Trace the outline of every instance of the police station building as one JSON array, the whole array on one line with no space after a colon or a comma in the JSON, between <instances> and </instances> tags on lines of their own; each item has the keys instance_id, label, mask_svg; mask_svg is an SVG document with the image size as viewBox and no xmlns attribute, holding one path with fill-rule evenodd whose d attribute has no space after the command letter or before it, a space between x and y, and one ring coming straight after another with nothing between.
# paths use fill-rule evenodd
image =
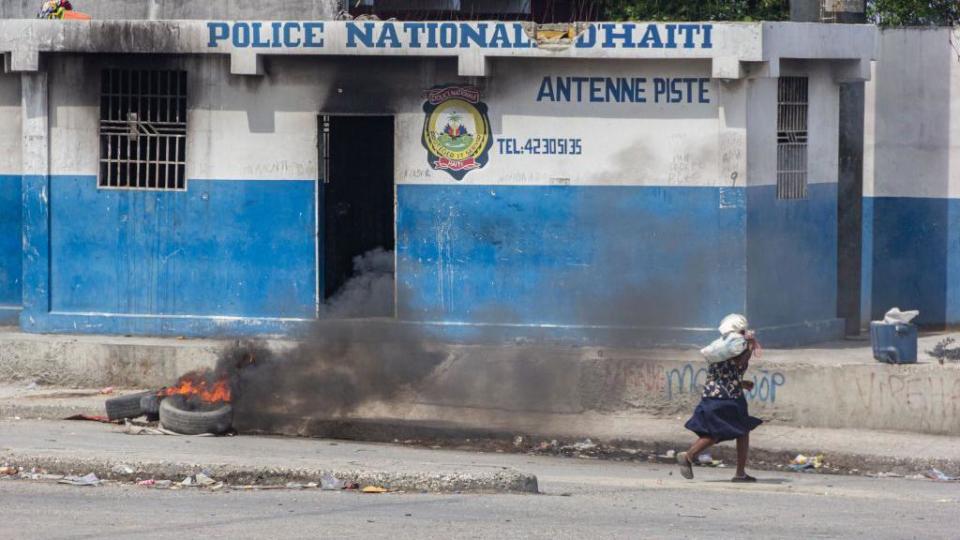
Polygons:
<instances>
[{"instance_id":1,"label":"police station building","mask_svg":"<svg viewBox=\"0 0 960 540\"><path fill-rule=\"evenodd\" d=\"M593 23L571 25L565 37L544 37L533 24L514 22L100 20L77 22L0 19L0 217L0 319L25 331L186 336L295 335L324 313L324 307L358 271L353 259L379 247L395 260L390 312L361 314L459 340L496 336L595 343L692 344L708 341L724 313L744 311L770 344L794 344L836 338L844 331L837 314L838 144L838 84L869 79L877 34L873 26L784 23Z\"/></svg>"}]
</instances>

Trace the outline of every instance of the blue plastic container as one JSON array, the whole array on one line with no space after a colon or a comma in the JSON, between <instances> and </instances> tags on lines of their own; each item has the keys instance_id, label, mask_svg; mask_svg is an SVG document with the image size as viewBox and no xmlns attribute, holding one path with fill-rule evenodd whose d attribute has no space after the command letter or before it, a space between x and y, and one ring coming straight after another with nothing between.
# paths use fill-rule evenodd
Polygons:
<instances>
[{"instance_id":1,"label":"blue plastic container","mask_svg":"<svg viewBox=\"0 0 960 540\"><path fill-rule=\"evenodd\" d=\"M916 325L899 323L891 324L875 321L870 323L870 335L874 358L878 361L886 363L898 364L917 363L918 331Z\"/></svg>"}]
</instances>

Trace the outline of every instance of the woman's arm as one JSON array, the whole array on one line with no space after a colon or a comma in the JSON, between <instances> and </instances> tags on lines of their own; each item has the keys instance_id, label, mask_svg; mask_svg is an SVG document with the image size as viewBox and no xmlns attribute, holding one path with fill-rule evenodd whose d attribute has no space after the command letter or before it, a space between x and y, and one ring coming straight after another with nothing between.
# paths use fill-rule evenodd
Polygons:
<instances>
[{"instance_id":1,"label":"woman's arm","mask_svg":"<svg viewBox=\"0 0 960 540\"><path fill-rule=\"evenodd\" d=\"M749 362L752 355L752 347L748 346L746 350L738 356L735 360L736 365L741 376L745 373L749 366Z\"/></svg>"},{"instance_id":2,"label":"woman's arm","mask_svg":"<svg viewBox=\"0 0 960 540\"><path fill-rule=\"evenodd\" d=\"M737 363L738 377L743 388L748 391L752 390L754 385L753 381L744 378L745 373L749 366L749 361L752 355L752 350L749 346L737 359Z\"/></svg>"}]
</instances>

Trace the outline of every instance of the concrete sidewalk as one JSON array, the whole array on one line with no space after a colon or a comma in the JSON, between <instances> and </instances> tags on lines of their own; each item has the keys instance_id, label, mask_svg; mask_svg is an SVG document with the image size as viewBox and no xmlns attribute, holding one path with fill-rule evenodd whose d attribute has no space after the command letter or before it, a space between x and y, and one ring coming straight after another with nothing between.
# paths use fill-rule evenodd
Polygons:
<instances>
[{"instance_id":1,"label":"concrete sidewalk","mask_svg":"<svg viewBox=\"0 0 960 540\"><path fill-rule=\"evenodd\" d=\"M491 409L393 403L368 405L346 418L334 419L278 415L262 417L263 425L249 425L241 418L234 420L243 432L382 442L404 441L411 446L435 446L507 452L527 452L570 455L563 449L589 438L598 448L573 454L612 459L646 460L670 450L682 450L690 444L694 436L682 427L687 415L656 417L632 411L565 414L538 413L510 414ZM956 437L902 432L804 427L783 424L773 420L759 427L751 436L751 462L755 467L770 470L783 469L796 454L825 455L829 473L919 475L935 467L949 474L960 475L960 446ZM64 425L84 434L94 429L85 422L48 424L37 419L53 421L75 414L103 415L103 403L109 397L92 388L88 390L0 386L0 418L4 419L4 442L8 440L9 430L26 428L17 440L22 442L38 435L41 426ZM734 462L734 444L724 443L711 452L729 464ZM141 445L145 437L114 438L117 444ZM98 430L113 428L95 425ZM128 449L117 447L120 453Z\"/></svg>"}]
</instances>

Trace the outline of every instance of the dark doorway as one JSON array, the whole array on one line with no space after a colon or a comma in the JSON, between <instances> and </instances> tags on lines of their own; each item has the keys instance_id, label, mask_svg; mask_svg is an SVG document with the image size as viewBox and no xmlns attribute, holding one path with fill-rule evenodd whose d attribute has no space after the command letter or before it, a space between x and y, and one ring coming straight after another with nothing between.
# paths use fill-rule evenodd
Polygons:
<instances>
[{"instance_id":1,"label":"dark doorway","mask_svg":"<svg viewBox=\"0 0 960 540\"><path fill-rule=\"evenodd\" d=\"M364 270L362 265L355 265L355 259L378 249L382 260L384 252L392 254L394 247L394 121L392 116L319 116L321 183L318 222L324 228L319 231L321 243L320 252L322 256L318 270L319 288L326 302L342 290L349 280ZM388 315L383 313L371 313L366 315Z\"/></svg>"}]
</instances>

